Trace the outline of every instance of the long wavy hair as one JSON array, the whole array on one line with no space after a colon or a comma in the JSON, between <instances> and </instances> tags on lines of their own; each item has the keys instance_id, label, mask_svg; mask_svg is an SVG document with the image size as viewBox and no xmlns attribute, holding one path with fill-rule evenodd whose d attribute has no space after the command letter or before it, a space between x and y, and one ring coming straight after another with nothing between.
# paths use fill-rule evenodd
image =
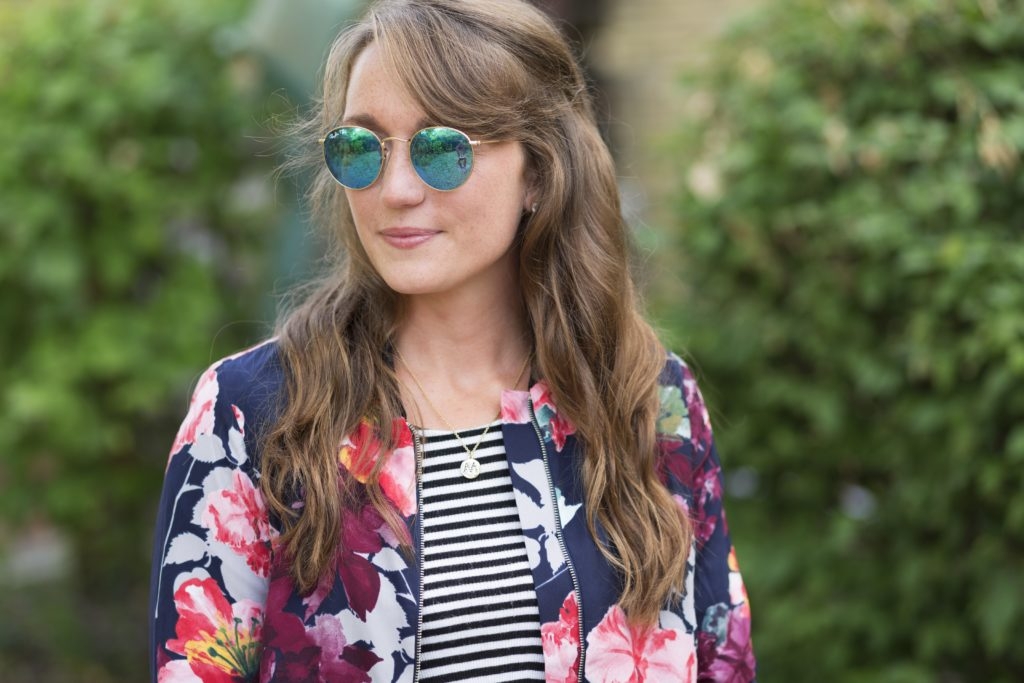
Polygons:
<instances>
[{"instance_id":1,"label":"long wavy hair","mask_svg":"<svg viewBox=\"0 0 1024 683\"><path fill-rule=\"evenodd\" d=\"M367 417L379 426L386 453L393 437L390 426L402 413L397 381L386 353L400 320L400 299L374 270L357 237L343 190L324 169L316 140L341 120L351 66L361 50L373 41L430 120L482 137L521 142L538 209L523 221L517 239L520 291L534 345L533 376L545 378L559 411L573 422L583 454L582 471L588 527L596 540L598 524L606 536L599 547L622 577L621 606L634 624L654 624L665 603L680 596L693 531L656 474L658 397L657 381L666 352L641 314L630 273L627 229L622 218L613 162L596 126L591 96L571 49L550 19L522 0L385 0L373 4L363 20L340 33L327 58L320 104L300 132L318 168L309 193L315 219L329 230L335 244L329 273L279 323L278 335L286 372L287 401L264 439L261 488L283 527L281 539L297 589L308 592L335 566L344 516L370 501L400 538L409 538L402 520L379 486L380 459L364 487L338 468L340 441Z\"/></svg>"}]
</instances>

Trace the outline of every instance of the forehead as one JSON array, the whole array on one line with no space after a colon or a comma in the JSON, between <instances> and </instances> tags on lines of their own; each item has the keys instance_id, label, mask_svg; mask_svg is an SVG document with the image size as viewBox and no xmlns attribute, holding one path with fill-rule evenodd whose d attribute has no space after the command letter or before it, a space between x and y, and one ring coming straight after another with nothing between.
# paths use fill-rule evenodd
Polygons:
<instances>
[{"instance_id":1,"label":"forehead","mask_svg":"<svg viewBox=\"0 0 1024 683\"><path fill-rule=\"evenodd\" d=\"M393 133L403 128L407 132L414 131L421 127L426 119L425 113L393 68L384 57L379 47L374 43L370 43L357 56L353 63L347 87L343 117L346 122L363 123L373 123L386 128L386 132Z\"/></svg>"}]
</instances>

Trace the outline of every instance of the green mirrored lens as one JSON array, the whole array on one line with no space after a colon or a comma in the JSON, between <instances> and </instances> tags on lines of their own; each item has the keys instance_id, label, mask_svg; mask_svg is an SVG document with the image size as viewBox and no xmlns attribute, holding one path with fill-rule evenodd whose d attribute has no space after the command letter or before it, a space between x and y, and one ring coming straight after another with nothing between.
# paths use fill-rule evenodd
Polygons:
<instances>
[{"instance_id":1,"label":"green mirrored lens","mask_svg":"<svg viewBox=\"0 0 1024 683\"><path fill-rule=\"evenodd\" d=\"M428 185L438 190L446 191L455 189L465 182L472 168L473 156L473 148L468 137L455 129L444 127L434 127L421 130L410 140L410 153L413 166L420 178Z\"/></svg>"},{"instance_id":2,"label":"green mirrored lens","mask_svg":"<svg viewBox=\"0 0 1024 683\"><path fill-rule=\"evenodd\" d=\"M351 189L363 189L371 185L380 173L382 162L382 150L380 141L372 132L364 128L351 126L342 127L328 133L324 141L324 152L326 164L333 177L342 185Z\"/></svg>"}]
</instances>

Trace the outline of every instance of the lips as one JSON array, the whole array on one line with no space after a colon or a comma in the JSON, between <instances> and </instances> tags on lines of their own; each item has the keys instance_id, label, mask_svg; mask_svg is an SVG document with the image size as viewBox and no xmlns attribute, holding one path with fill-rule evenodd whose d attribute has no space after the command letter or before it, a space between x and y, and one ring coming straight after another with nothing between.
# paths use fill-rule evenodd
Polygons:
<instances>
[{"instance_id":1,"label":"lips","mask_svg":"<svg viewBox=\"0 0 1024 683\"><path fill-rule=\"evenodd\" d=\"M433 237L440 233L440 231L420 228L404 227L395 227L382 230L379 234L391 246L401 249L409 249L414 248L428 241Z\"/></svg>"}]
</instances>

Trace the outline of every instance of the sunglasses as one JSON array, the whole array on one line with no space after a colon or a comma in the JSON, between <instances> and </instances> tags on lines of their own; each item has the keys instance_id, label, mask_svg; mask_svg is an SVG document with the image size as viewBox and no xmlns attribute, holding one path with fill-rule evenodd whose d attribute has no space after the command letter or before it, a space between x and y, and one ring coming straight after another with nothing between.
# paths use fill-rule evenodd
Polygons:
<instances>
[{"instance_id":1,"label":"sunglasses","mask_svg":"<svg viewBox=\"0 0 1024 683\"><path fill-rule=\"evenodd\" d=\"M389 155L391 141L407 142L413 168L424 183L435 190L450 191L459 187L467 180L472 169L475 146L497 141L471 140L464 132L448 127L429 127L419 130L409 139L394 137L379 138L373 131L357 126L342 126L331 131L319 141L323 144L325 161L328 169L337 182L348 189L361 190L370 186L381 176Z\"/></svg>"}]
</instances>

